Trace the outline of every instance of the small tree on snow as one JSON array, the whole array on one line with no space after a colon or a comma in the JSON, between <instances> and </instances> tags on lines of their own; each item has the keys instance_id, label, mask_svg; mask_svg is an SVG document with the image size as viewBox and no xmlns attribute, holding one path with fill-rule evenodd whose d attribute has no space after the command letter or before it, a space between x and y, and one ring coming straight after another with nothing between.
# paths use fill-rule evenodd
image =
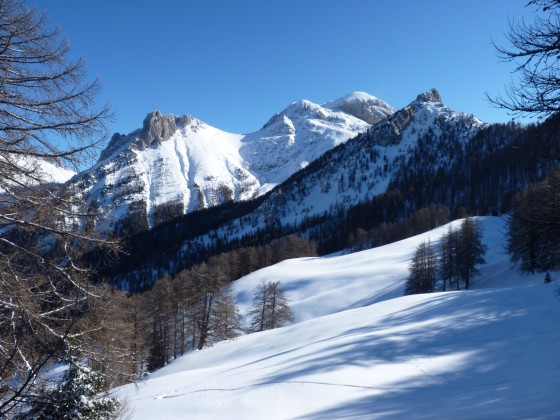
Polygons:
<instances>
[{"instance_id":1,"label":"small tree on snow","mask_svg":"<svg viewBox=\"0 0 560 420\"><path fill-rule=\"evenodd\" d=\"M280 281L275 282L270 282L259 285L253 297L253 303L248 315L249 315L251 322L248 332L255 332L267 330L281 327L290 322L293 322L294 318L293 313L290 308L284 291L280 286Z\"/></svg>"},{"instance_id":2,"label":"small tree on snow","mask_svg":"<svg viewBox=\"0 0 560 420\"><path fill-rule=\"evenodd\" d=\"M448 284L450 289L454 280L458 291L459 287L457 261L458 237L457 231L453 230L450 225L446 234L442 238L440 242L440 249L439 274L442 281L443 290L445 292Z\"/></svg>"},{"instance_id":3,"label":"small tree on snow","mask_svg":"<svg viewBox=\"0 0 560 420\"><path fill-rule=\"evenodd\" d=\"M94 420L115 418L121 405L116 398L109 398L103 390L104 379L102 374L91 369L80 362L81 354L74 346L70 346L67 362L69 365L63 379L55 389L44 391L42 398L36 398L29 412L25 413L21 418L46 420L55 419L65 419Z\"/></svg>"},{"instance_id":4,"label":"small tree on snow","mask_svg":"<svg viewBox=\"0 0 560 420\"><path fill-rule=\"evenodd\" d=\"M429 241L427 242L423 242L419 245L411 262L409 268L409 277L405 286L405 295L424 293L430 293L434 291L437 272L437 256Z\"/></svg>"},{"instance_id":5,"label":"small tree on snow","mask_svg":"<svg viewBox=\"0 0 560 420\"><path fill-rule=\"evenodd\" d=\"M479 272L476 266L485 263L484 256L486 252L487 248L482 242L483 235L482 228L478 220L468 217L462 222L459 232L457 253L458 267L458 274L463 281L466 289L469 289L472 280Z\"/></svg>"}]
</instances>

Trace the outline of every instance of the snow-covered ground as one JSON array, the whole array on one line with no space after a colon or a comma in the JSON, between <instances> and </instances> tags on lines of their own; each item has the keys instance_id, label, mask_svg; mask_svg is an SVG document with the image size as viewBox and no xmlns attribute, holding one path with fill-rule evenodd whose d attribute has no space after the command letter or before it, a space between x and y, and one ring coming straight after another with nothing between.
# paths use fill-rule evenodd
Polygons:
<instances>
[{"instance_id":1,"label":"snow-covered ground","mask_svg":"<svg viewBox=\"0 0 560 420\"><path fill-rule=\"evenodd\" d=\"M446 231L445 227L390 245L349 255L290 260L256 272L236 282L232 288L242 311L246 312L256 285L263 281L279 280L287 291L297 323L288 327L245 336L180 358L143 381L120 388L116 395L126 399L133 419L328 419L423 418L427 419L486 418L559 418L560 361L557 354L560 344L560 302L555 295L555 283L544 285L544 275L526 276L513 270L503 249L505 226L501 218L482 218L488 252L480 277L475 280L472 290L402 297L409 261L417 245L426 238L435 243Z\"/></svg>"}]
</instances>

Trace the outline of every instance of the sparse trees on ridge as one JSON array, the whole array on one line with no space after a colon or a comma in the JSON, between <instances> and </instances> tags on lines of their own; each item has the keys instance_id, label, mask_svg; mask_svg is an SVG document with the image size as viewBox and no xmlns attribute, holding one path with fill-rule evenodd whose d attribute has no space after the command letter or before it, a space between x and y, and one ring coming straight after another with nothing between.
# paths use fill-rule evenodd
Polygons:
<instances>
[{"instance_id":1,"label":"sparse trees on ridge","mask_svg":"<svg viewBox=\"0 0 560 420\"><path fill-rule=\"evenodd\" d=\"M429 242L424 242L419 245L409 267L409 276L405 288L405 294L428 293L439 289L445 291L454 287L459 291L462 283L465 289L469 288L474 277L478 272L477 266L485 262L483 257L486 251L486 247L482 242L482 229L479 222L475 219L468 217L462 221L459 229L455 230L449 227L447 233L442 236L437 253Z\"/></svg>"}]
</instances>

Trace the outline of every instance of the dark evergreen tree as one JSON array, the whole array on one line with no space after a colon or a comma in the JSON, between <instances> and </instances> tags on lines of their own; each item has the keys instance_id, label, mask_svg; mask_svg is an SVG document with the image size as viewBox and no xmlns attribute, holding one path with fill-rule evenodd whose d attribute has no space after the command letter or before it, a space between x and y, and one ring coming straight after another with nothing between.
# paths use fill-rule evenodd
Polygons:
<instances>
[{"instance_id":1,"label":"dark evergreen tree","mask_svg":"<svg viewBox=\"0 0 560 420\"><path fill-rule=\"evenodd\" d=\"M508 250L514 263L518 263L521 270L531 272L552 270L560 268L560 171L553 171L545 180L534 186L530 186L517 194L514 200L510 219L508 223Z\"/></svg>"},{"instance_id":2,"label":"dark evergreen tree","mask_svg":"<svg viewBox=\"0 0 560 420\"><path fill-rule=\"evenodd\" d=\"M457 261L457 265L458 273L466 288L469 289L471 281L478 272L477 265L486 263L483 257L486 251L486 247L482 242L483 231L480 223L475 219L468 217L464 219L458 232Z\"/></svg>"},{"instance_id":3,"label":"dark evergreen tree","mask_svg":"<svg viewBox=\"0 0 560 420\"><path fill-rule=\"evenodd\" d=\"M43 420L89 420L110 419L117 416L121 403L117 399L110 397L103 390L104 379L101 374L84 365L80 359L82 358L80 351L75 346L69 345L68 358L62 362L68 363L68 368L62 380L55 389L45 389L41 398L35 398L31 409L19 418Z\"/></svg>"},{"instance_id":4,"label":"dark evergreen tree","mask_svg":"<svg viewBox=\"0 0 560 420\"><path fill-rule=\"evenodd\" d=\"M520 264L520 270L533 273L537 270L541 268L543 250L540 249L542 236L544 233L536 222L539 218L541 203L539 193L533 186L529 187L515 196L513 203L512 215L508 221L508 250L511 256L512 261Z\"/></svg>"},{"instance_id":5,"label":"dark evergreen tree","mask_svg":"<svg viewBox=\"0 0 560 420\"><path fill-rule=\"evenodd\" d=\"M405 295L424 293L430 293L434 291L437 275L437 256L429 242L422 242L416 250L413 258L409 266L409 276L405 286Z\"/></svg>"},{"instance_id":6,"label":"dark evergreen tree","mask_svg":"<svg viewBox=\"0 0 560 420\"><path fill-rule=\"evenodd\" d=\"M458 291L459 287L457 268L457 249L458 245L457 241L458 237L457 232L449 226L447 233L442 238L440 244L440 251L439 274L442 281L442 288L445 292L448 284L450 289L454 281Z\"/></svg>"}]
</instances>

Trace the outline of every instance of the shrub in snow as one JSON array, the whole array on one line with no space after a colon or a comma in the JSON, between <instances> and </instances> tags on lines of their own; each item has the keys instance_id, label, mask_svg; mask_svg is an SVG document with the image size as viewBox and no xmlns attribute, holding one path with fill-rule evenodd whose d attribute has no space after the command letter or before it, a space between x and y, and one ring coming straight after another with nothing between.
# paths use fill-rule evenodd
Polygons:
<instances>
[{"instance_id":1,"label":"shrub in snow","mask_svg":"<svg viewBox=\"0 0 560 420\"><path fill-rule=\"evenodd\" d=\"M31 410L22 417L27 419L56 420L66 419L97 420L114 418L120 407L119 401L115 398L111 398L103 390L103 375L79 363L79 357L80 353L74 350L69 359L69 367L62 380L55 389L47 390L33 402Z\"/></svg>"}]
</instances>

